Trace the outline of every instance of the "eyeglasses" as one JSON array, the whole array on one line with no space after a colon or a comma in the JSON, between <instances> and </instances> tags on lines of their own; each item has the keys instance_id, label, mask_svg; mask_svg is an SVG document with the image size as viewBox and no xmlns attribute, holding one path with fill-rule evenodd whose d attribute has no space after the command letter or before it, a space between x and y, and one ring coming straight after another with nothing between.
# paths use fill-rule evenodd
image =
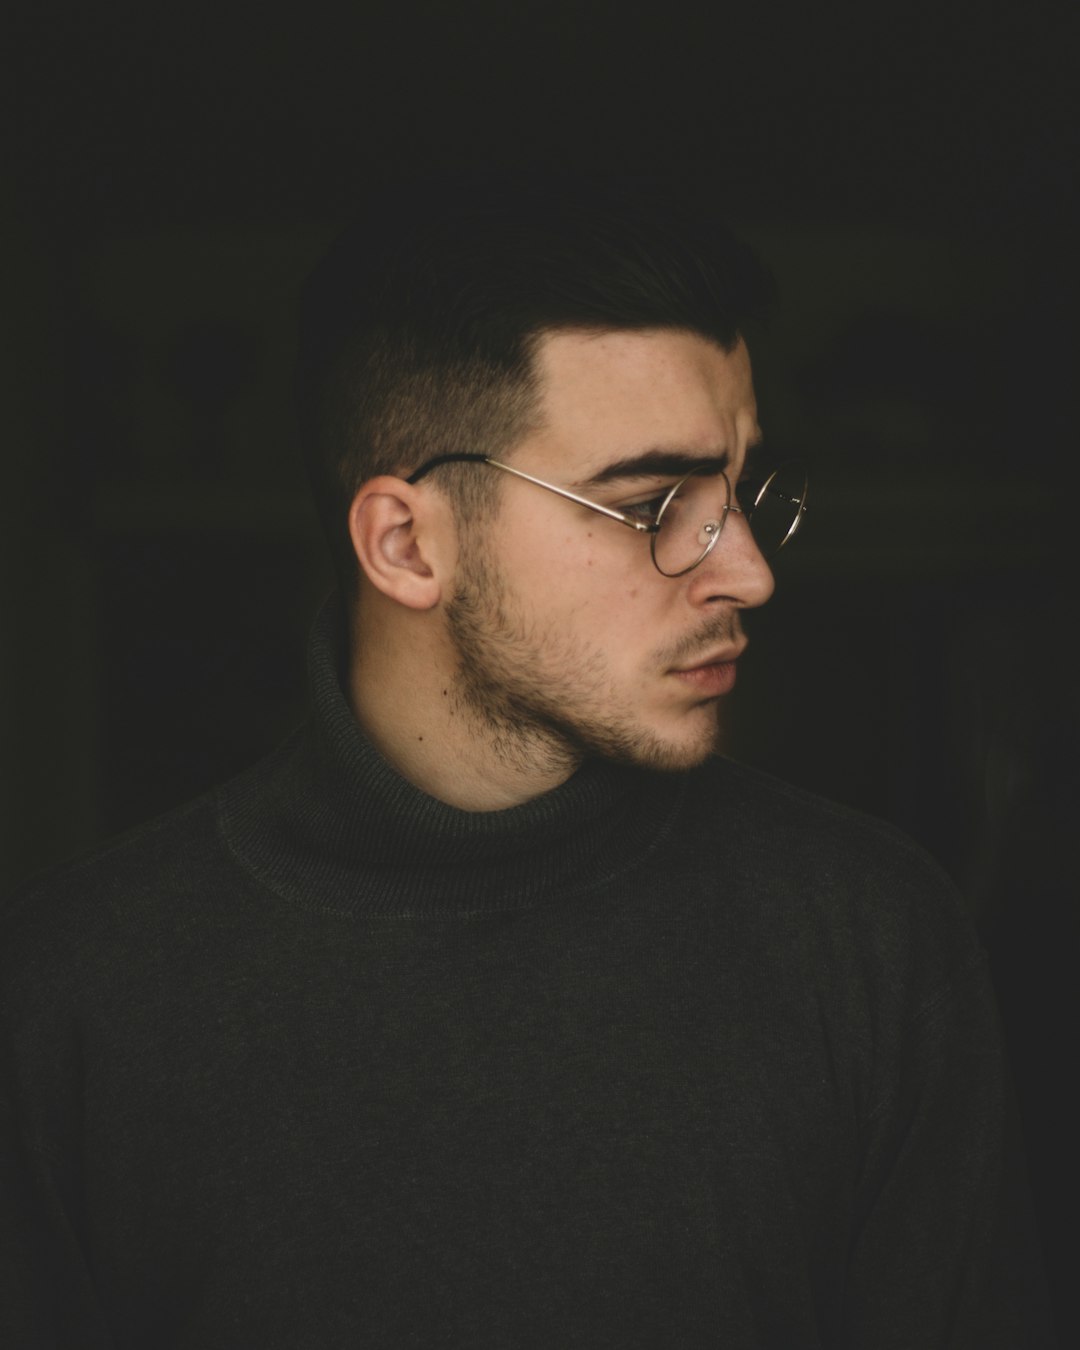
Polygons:
<instances>
[{"instance_id":1,"label":"eyeglasses","mask_svg":"<svg viewBox=\"0 0 1080 1350\"><path fill-rule=\"evenodd\" d=\"M436 468L448 463L482 463L496 468L610 518L638 532L650 535L652 561L662 575L673 578L682 576L699 566L716 546L730 511L742 514L750 526L757 547L766 558L773 556L797 533L806 510L807 474L800 460L786 460L763 480L738 483L733 503L731 484L722 469L708 461L696 466L665 492L622 510L612 509L489 457L476 454L455 454L433 457L405 480L412 485Z\"/></svg>"}]
</instances>

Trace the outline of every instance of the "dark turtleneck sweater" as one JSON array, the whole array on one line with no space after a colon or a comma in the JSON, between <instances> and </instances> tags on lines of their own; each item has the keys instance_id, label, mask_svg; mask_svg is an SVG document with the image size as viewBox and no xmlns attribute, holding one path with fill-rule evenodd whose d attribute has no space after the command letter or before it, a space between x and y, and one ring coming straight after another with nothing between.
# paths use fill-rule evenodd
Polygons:
<instances>
[{"instance_id":1,"label":"dark turtleneck sweater","mask_svg":"<svg viewBox=\"0 0 1080 1350\"><path fill-rule=\"evenodd\" d=\"M311 643L312 718L274 756L212 794L23 890L8 911L3 938L0 1343L15 1350L86 1347L160 1350L637 1347L813 1348L1018 1347L1051 1344L984 962L954 894L922 852L891 829L719 758L688 774L660 775L590 762L562 787L512 810L468 814L429 798L399 777L365 741L342 694L340 637L327 611Z\"/></svg>"}]
</instances>

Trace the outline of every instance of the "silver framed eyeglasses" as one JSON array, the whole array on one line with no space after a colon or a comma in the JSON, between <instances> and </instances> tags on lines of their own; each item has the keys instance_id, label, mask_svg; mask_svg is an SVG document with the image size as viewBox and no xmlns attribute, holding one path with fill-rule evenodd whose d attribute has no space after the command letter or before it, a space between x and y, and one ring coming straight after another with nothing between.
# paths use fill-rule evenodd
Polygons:
<instances>
[{"instance_id":1,"label":"silver framed eyeglasses","mask_svg":"<svg viewBox=\"0 0 1080 1350\"><path fill-rule=\"evenodd\" d=\"M716 547L730 512L738 512L747 520L758 548L766 558L773 556L797 533L806 510L807 474L801 460L786 460L762 480L738 483L733 494L728 476L715 461L704 461L663 492L647 500L621 510L604 506L558 485L552 484L487 456L475 454L454 454L434 457L411 474L406 481L413 485L434 469L449 463L485 463L650 536L651 557L660 574L672 578L683 576L700 565Z\"/></svg>"}]
</instances>

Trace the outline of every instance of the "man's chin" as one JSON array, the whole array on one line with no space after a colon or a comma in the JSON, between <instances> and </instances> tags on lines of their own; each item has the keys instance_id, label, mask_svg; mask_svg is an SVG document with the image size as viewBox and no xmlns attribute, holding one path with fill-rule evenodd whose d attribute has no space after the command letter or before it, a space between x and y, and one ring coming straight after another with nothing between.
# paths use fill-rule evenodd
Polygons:
<instances>
[{"instance_id":1,"label":"man's chin","mask_svg":"<svg viewBox=\"0 0 1080 1350\"><path fill-rule=\"evenodd\" d=\"M688 738L666 738L654 733L642 734L636 737L625 736L597 739L583 747L588 753L631 767L662 773L680 773L695 769L722 751L720 728L715 724L705 735Z\"/></svg>"},{"instance_id":2,"label":"man's chin","mask_svg":"<svg viewBox=\"0 0 1080 1350\"><path fill-rule=\"evenodd\" d=\"M662 773L684 773L699 767L711 758L720 753L720 746L714 742L706 745L694 748L672 749L653 758L640 763L639 767Z\"/></svg>"}]
</instances>

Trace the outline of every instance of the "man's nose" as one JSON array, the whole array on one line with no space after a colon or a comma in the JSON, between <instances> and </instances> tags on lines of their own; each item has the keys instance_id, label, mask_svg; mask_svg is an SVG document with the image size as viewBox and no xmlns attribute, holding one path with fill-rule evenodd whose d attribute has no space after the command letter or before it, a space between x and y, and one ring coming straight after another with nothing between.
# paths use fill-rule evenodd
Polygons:
<instances>
[{"instance_id":1,"label":"man's nose","mask_svg":"<svg viewBox=\"0 0 1080 1350\"><path fill-rule=\"evenodd\" d=\"M689 576L691 596L695 603L704 604L721 601L743 608L752 608L765 604L776 589L772 571L754 539L750 526L742 512L732 507L728 512L719 538L713 550Z\"/></svg>"}]
</instances>

